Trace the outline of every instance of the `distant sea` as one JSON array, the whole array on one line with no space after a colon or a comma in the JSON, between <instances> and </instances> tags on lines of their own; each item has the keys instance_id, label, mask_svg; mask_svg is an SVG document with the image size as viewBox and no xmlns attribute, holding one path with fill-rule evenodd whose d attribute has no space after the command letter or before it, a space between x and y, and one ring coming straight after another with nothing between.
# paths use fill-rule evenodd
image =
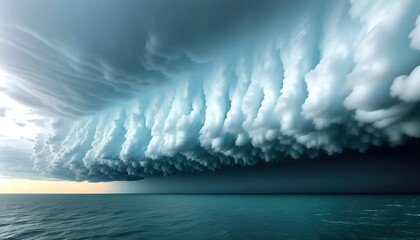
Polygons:
<instances>
[{"instance_id":1,"label":"distant sea","mask_svg":"<svg viewBox=\"0 0 420 240\"><path fill-rule=\"evenodd\" d=\"M202 195L139 195L0 195L0 239L156 239L160 240L167 239L329 239L420 239L420 195Z\"/></svg>"}]
</instances>

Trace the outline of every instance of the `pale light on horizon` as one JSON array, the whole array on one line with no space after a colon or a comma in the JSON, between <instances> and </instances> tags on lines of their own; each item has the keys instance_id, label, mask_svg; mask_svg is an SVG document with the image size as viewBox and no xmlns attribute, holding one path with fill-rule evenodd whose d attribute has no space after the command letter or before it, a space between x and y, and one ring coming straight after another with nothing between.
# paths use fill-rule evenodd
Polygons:
<instances>
[{"instance_id":1,"label":"pale light on horizon","mask_svg":"<svg viewBox=\"0 0 420 240\"><path fill-rule=\"evenodd\" d=\"M55 193L59 194L64 193L64 194L79 193L89 193L93 194L104 193L110 193L114 192L113 184L104 182L100 183L82 182L60 181L39 180L17 179L0 179L0 194L46 194Z\"/></svg>"}]
</instances>

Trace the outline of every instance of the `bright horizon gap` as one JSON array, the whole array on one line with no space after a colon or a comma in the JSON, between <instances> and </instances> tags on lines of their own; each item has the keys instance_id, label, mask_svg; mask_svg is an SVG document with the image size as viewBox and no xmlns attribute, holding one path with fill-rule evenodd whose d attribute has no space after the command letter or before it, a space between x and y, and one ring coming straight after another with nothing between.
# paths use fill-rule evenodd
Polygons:
<instances>
[{"instance_id":1,"label":"bright horizon gap","mask_svg":"<svg viewBox=\"0 0 420 240\"><path fill-rule=\"evenodd\" d=\"M114 193L114 188L112 182L91 183L93 182L79 182L47 180L39 180L17 179L0 179L0 194L64 194L91 193L93 194L98 193Z\"/></svg>"}]
</instances>

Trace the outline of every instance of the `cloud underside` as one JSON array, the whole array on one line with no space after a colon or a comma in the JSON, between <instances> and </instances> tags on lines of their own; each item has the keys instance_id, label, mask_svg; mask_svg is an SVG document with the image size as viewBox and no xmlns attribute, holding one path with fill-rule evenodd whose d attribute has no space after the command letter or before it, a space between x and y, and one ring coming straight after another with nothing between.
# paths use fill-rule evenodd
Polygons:
<instances>
[{"instance_id":1,"label":"cloud underside","mask_svg":"<svg viewBox=\"0 0 420 240\"><path fill-rule=\"evenodd\" d=\"M0 146L0 176L12 178L27 178L36 179L38 175L34 170L32 166L31 155L32 154L30 150L24 148L5 146Z\"/></svg>"},{"instance_id":2,"label":"cloud underside","mask_svg":"<svg viewBox=\"0 0 420 240\"><path fill-rule=\"evenodd\" d=\"M100 10L98 18L108 21L106 26L98 25L82 32L74 27L83 25L83 18L67 19L64 13L62 29L56 29L54 23L45 29L21 20L17 25L1 25L0 44L0 65L12 77L5 91L14 98L31 106L47 115L55 117L49 131L40 134L34 146L33 160L36 171L66 179L95 181L136 180L152 175L189 171L215 170L227 165L251 165L261 162L275 162L286 158L315 157L324 152L332 154L348 149L364 150L374 145L401 144L407 139L420 137L420 92L419 1L297 1L292 5L262 1L261 6L248 2L240 9L231 1L216 1L203 7L175 8L178 17L163 13L163 2L143 6L144 15L139 19L129 5L125 16L113 22L107 17L108 11ZM180 1L185 5L192 5L191 1ZM235 9L236 15L229 16Z\"/></svg>"}]
</instances>

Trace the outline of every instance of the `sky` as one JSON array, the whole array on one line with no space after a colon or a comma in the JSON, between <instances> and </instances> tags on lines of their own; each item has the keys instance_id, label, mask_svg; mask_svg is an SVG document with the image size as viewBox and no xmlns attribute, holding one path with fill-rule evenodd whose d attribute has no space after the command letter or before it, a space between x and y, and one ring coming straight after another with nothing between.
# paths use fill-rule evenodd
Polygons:
<instances>
[{"instance_id":1,"label":"sky","mask_svg":"<svg viewBox=\"0 0 420 240\"><path fill-rule=\"evenodd\" d=\"M417 146L420 135L420 2L415 0L320 0L275 1L231 0L198 1L190 0L125 1L97 0L87 1L41 0L36 2L0 0L0 192L28 192L53 192L57 184L71 192L143 192L242 192L249 188L256 192L288 192L419 191L420 187L407 181L407 176L418 182L411 172L419 168ZM25 190L25 186L32 182L34 190ZM356 183L345 185L339 181Z\"/></svg>"}]
</instances>

